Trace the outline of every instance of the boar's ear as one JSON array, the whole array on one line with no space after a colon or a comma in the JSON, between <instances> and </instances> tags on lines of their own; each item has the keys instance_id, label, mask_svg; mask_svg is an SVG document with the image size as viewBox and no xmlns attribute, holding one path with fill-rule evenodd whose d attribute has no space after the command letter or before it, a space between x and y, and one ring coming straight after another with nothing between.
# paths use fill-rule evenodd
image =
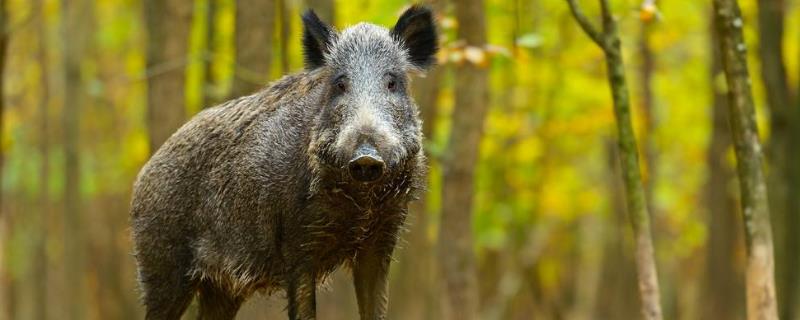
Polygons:
<instances>
[{"instance_id":1,"label":"boar's ear","mask_svg":"<svg viewBox=\"0 0 800 320\"><path fill-rule=\"evenodd\" d=\"M313 10L308 10L303 14L302 19L304 27L303 38L304 60L306 69L311 70L321 67L324 63L324 56L334 36L334 32L332 28L320 20Z\"/></svg>"},{"instance_id":2,"label":"boar's ear","mask_svg":"<svg viewBox=\"0 0 800 320\"><path fill-rule=\"evenodd\" d=\"M414 66L424 70L431 66L435 61L435 55L438 48L437 33L433 17L431 10L426 7L418 5L414 5L405 11L401 16L391 31L392 36L400 42L408 52L410 61Z\"/></svg>"}]
</instances>

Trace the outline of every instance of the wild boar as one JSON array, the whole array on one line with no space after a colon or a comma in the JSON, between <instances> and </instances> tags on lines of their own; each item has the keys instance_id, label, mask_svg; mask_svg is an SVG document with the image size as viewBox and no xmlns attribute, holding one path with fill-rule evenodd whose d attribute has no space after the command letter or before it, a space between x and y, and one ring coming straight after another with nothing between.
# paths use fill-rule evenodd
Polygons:
<instances>
[{"instance_id":1,"label":"wild boar","mask_svg":"<svg viewBox=\"0 0 800 320\"><path fill-rule=\"evenodd\" d=\"M406 216L407 205L423 187L426 169L418 108L408 92L410 77L433 66L437 49L437 33L430 9L415 5L403 13L392 30L364 22L338 32L309 11L302 16L305 71L284 77L252 95L238 98L198 113L163 144L139 173L132 196L131 223L140 284L147 319L179 319L195 295L199 297L200 317L208 319L233 319L243 301L256 292L286 292L289 319L315 319L315 292L320 281L341 265L352 269L361 319L385 319L387 307L387 276L392 253Z\"/></svg>"}]
</instances>

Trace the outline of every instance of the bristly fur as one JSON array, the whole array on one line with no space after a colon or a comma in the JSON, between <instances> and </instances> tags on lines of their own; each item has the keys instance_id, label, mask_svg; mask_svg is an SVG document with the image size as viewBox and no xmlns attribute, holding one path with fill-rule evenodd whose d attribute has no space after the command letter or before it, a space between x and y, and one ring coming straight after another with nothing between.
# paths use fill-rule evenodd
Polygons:
<instances>
[{"instance_id":1,"label":"bristly fur","mask_svg":"<svg viewBox=\"0 0 800 320\"><path fill-rule=\"evenodd\" d=\"M397 36L386 28L362 22L339 33L309 10L303 17L305 29L303 39L307 71L286 76L253 95L240 97L200 112L165 142L142 169L134 185L131 207L131 223L140 284L148 319L178 319L195 295L199 294L200 318L233 319L241 303L256 292L270 293L281 290L287 293L289 319L315 319L315 291L328 275L343 265L351 268L363 319L385 319L387 303L386 283L391 256L403 230L409 201L415 200L425 184L426 169L419 111L409 93L409 73L431 64L436 45L430 12L413 6L396 24ZM380 177L370 183L356 180L348 167L365 143L385 162Z\"/></svg>"},{"instance_id":2,"label":"bristly fur","mask_svg":"<svg viewBox=\"0 0 800 320\"><path fill-rule=\"evenodd\" d=\"M436 28L431 10L424 6L418 5L414 5L405 11L391 31L392 35L404 45L408 52L410 62L421 69L426 69L435 63L435 54L438 49L438 41Z\"/></svg>"},{"instance_id":3,"label":"bristly fur","mask_svg":"<svg viewBox=\"0 0 800 320\"><path fill-rule=\"evenodd\" d=\"M303 14L302 19L304 25L303 40L303 49L305 66L307 70L312 70L324 65L325 55L329 46L333 39L335 32L332 28L320 20L314 11L310 9Z\"/></svg>"}]
</instances>

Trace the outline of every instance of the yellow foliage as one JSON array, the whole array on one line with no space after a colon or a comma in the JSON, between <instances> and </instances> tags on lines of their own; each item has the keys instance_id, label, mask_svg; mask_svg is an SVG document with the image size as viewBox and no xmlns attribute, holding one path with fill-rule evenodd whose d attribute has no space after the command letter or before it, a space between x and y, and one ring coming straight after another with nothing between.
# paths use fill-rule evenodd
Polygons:
<instances>
[{"instance_id":1,"label":"yellow foliage","mask_svg":"<svg viewBox=\"0 0 800 320\"><path fill-rule=\"evenodd\" d=\"M639 16L640 20L646 23L651 22L657 18L658 11L654 2L646 1L642 5L639 11Z\"/></svg>"}]
</instances>

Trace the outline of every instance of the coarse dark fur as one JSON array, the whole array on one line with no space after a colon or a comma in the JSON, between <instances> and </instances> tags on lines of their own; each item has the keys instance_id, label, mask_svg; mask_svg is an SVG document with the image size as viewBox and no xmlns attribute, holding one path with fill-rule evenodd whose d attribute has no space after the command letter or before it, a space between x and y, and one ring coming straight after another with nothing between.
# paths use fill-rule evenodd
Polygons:
<instances>
[{"instance_id":1,"label":"coarse dark fur","mask_svg":"<svg viewBox=\"0 0 800 320\"><path fill-rule=\"evenodd\" d=\"M243 301L258 291L269 293L281 290L287 294L289 319L315 319L315 292L318 284L341 264L352 268L361 319L384 319L387 307L386 280L392 252L406 215L407 204L424 184L425 167L418 109L408 94L409 73L429 68L436 50L436 34L430 10L415 5L406 11L392 30L363 23L339 32L319 20L312 11L303 15L306 71L284 77L261 91L201 112L171 136L142 169L134 186L131 219L140 284L148 319L179 319L194 296L198 294L201 319L232 319ZM377 182L355 181L347 166L366 145L386 164Z\"/></svg>"}]
</instances>

